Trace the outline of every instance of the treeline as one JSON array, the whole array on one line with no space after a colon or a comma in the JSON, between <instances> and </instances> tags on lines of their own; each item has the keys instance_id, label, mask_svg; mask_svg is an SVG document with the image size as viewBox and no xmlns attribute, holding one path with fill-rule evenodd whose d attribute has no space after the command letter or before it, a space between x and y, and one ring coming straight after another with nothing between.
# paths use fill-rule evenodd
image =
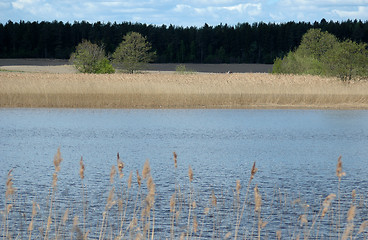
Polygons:
<instances>
[{"instance_id":1,"label":"treeline","mask_svg":"<svg viewBox=\"0 0 368 240\"><path fill-rule=\"evenodd\" d=\"M210 26L206 24L202 27L188 27L168 26L164 25L160 26L126 22L120 23L103 23L99 22L93 23L83 22L65 23L56 21L50 22L27 22L23 21L17 22L10 21L5 24L0 24L0 58L55 58L68 59L75 48L83 39L103 45L108 54L113 52L122 40L123 36L132 31L140 33L147 38L156 53L155 62L162 63L272 63L275 58L284 56L290 51L295 49L300 43L303 35L311 28L319 28L334 35L340 40L350 39L356 42L363 42L368 43L368 21L363 22L358 20L352 21L335 22L322 19L320 22L309 23L303 22L290 22L278 24L261 22L252 24L242 23L235 26L224 25Z\"/></svg>"}]
</instances>

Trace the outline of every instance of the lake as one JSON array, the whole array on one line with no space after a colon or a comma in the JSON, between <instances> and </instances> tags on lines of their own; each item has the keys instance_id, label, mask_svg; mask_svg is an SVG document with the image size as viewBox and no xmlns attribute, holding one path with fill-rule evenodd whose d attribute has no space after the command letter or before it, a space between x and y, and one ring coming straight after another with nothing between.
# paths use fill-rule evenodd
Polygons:
<instances>
[{"instance_id":1,"label":"lake","mask_svg":"<svg viewBox=\"0 0 368 240\"><path fill-rule=\"evenodd\" d=\"M351 203L351 192L355 188L358 196L368 196L368 111L360 110L152 110L49 109L0 109L0 183L0 192L4 193L8 171L12 169L13 180L19 202L24 203L24 214L29 216L29 208L34 200L41 203L49 196L54 171L53 158L59 147L63 160L58 178L56 202L60 209L75 209L75 215L81 212L74 206L81 202L81 181L79 177L79 162L82 155L85 166L85 186L88 204L88 227L93 230L102 220L102 215L110 189L110 172L112 165L116 165L117 152L125 165L123 183L127 180L129 173L134 172L132 181L136 181L136 170L142 171L145 161L149 160L153 180L156 185L155 208L155 237L163 240L170 232L170 198L175 190L175 184L193 193L196 200L198 213L207 206L213 190L217 197L218 207L219 229L215 235L219 238L234 228L234 214L228 216L225 212L234 207L235 181L240 180L242 187L240 194L244 197L254 161L258 170L250 186L249 208L253 208L253 188L257 183L263 202L262 214L268 223L264 230L272 240L280 226L286 236L296 228L292 218L294 214L292 208L284 206L299 198L311 207L307 210L311 219L320 210L322 201L331 193L338 194L338 179L336 175L337 158L342 155L343 169L346 173L341 182L341 199L348 208ZM248 216L241 224L241 232L249 237L254 221ZM367 220L367 206L356 215L357 223ZM213 227L203 223L203 236L209 235ZM331 236L329 229L321 227L319 235ZM189 164L193 170L193 182L189 183L188 174ZM173 151L178 155L178 168L174 168ZM185 224L178 223L178 232L183 231ZM0 201L0 207L4 208L4 196ZM284 214L283 221L278 216L280 211ZM367 199L362 198L363 203L367 204Z\"/></svg>"}]
</instances>

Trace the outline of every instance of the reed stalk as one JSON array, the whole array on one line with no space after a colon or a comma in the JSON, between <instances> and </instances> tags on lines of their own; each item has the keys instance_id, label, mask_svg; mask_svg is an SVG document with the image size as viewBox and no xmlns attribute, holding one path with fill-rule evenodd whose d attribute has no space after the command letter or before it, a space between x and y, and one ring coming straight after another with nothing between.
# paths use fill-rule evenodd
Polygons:
<instances>
[{"instance_id":1,"label":"reed stalk","mask_svg":"<svg viewBox=\"0 0 368 240\"><path fill-rule=\"evenodd\" d=\"M239 227L241 222L246 205L249 191L251 185L252 179L253 179L255 175L258 170L256 167L256 162L254 162L251 171L250 178L248 182L246 193L242 208L239 216L238 212L237 214L237 218L236 222L235 233L234 240L236 240L238 236Z\"/></svg>"},{"instance_id":2,"label":"reed stalk","mask_svg":"<svg viewBox=\"0 0 368 240\"><path fill-rule=\"evenodd\" d=\"M261 239L265 236L274 239L290 238L295 239L319 239L329 237L341 240L356 239L367 239L368 221L365 216L366 208L364 199L358 199L357 189L351 192L351 202L341 201L341 195L343 194L341 180L346 175L343 171L341 157L338 158L336 172L339 182L336 187L337 194L333 193L322 199L317 212L299 198L289 205L289 194L275 190L270 200L268 195L263 198L260 192L258 183L254 187L254 208L248 208L248 196L253 179L257 171L255 163L253 165L245 194L245 199L241 199L241 182L237 179L232 201L235 205L229 208L225 201L225 195L220 195L213 190L209 194L209 201L198 201L193 182L194 178L191 165L188 169L189 186L182 191L180 185L176 183L174 191L170 199L170 210L167 214L167 233L159 226L156 217L163 213L158 214L156 199L156 187L148 160L145 162L141 175L137 170L137 187L132 187L132 171L127 179L127 184L122 183L123 173L123 164L118 154L117 166L112 166L110 173L110 187L102 217L93 232L94 238L105 239L158 239L166 237L170 239L205 239L209 238L218 239ZM87 228L85 187L84 183L85 167L81 157L79 173L83 203L79 208L83 207L83 223L79 221L79 216L74 216L73 223L68 224L68 220L76 209L71 208L61 209L57 197L57 175L60 171L61 155L59 149L54 158L55 171L53 177L53 187L47 202L44 215L35 199L24 220L20 219L20 223L14 222L19 220L14 216L21 203L16 202L16 196L11 169L7 175L4 208L2 215L1 235L3 239L22 239L22 229L27 233L26 238L31 239L87 239L90 232ZM247 225L243 225L244 213L249 214L251 223ZM23 220L28 228L24 230L22 226L18 229L17 224L23 225ZM274 214L281 214L280 219L274 220ZM273 228L280 223L280 231ZM224 217L234 222L223 222ZM244 227L244 231L240 231L240 225ZM34 230L39 228L39 236ZM274 225L268 230L268 224ZM233 227L225 225L234 223ZM136 191L135 199L132 191ZM113 213L117 207L119 212ZM120 181L115 181L118 175Z\"/></svg>"}]
</instances>

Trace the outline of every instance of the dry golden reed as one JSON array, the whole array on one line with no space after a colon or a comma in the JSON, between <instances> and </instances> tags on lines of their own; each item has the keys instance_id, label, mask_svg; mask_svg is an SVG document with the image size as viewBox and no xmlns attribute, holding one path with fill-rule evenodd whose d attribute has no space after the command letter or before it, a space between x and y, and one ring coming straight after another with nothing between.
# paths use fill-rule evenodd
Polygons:
<instances>
[{"instance_id":1,"label":"dry golden reed","mask_svg":"<svg viewBox=\"0 0 368 240\"><path fill-rule=\"evenodd\" d=\"M175 211L176 199L176 193L173 193L170 199L170 212L174 212Z\"/></svg>"},{"instance_id":2,"label":"dry golden reed","mask_svg":"<svg viewBox=\"0 0 368 240\"><path fill-rule=\"evenodd\" d=\"M173 152L174 161L174 165L176 169L177 167L177 156L176 152Z\"/></svg>"},{"instance_id":3,"label":"dry golden reed","mask_svg":"<svg viewBox=\"0 0 368 240\"><path fill-rule=\"evenodd\" d=\"M236 180L236 192L238 196L240 195L240 191L241 187L240 180Z\"/></svg>"},{"instance_id":4,"label":"dry golden reed","mask_svg":"<svg viewBox=\"0 0 368 240\"><path fill-rule=\"evenodd\" d=\"M84 178L84 173L85 167L83 161L83 157L81 157L80 162L80 169L79 174L81 179L83 180Z\"/></svg>"},{"instance_id":5,"label":"dry golden reed","mask_svg":"<svg viewBox=\"0 0 368 240\"><path fill-rule=\"evenodd\" d=\"M132 188L131 187L132 181L132 175L133 175L131 171L128 178L127 185L128 189Z\"/></svg>"},{"instance_id":6,"label":"dry golden reed","mask_svg":"<svg viewBox=\"0 0 368 240\"><path fill-rule=\"evenodd\" d=\"M5 195L7 199L10 199L13 194L14 196L15 191L15 187L14 189L13 184L12 171L11 169L8 173L8 175L6 185L6 193Z\"/></svg>"},{"instance_id":7,"label":"dry golden reed","mask_svg":"<svg viewBox=\"0 0 368 240\"><path fill-rule=\"evenodd\" d=\"M225 235L224 239L229 239L231 237L232 233L230 232L229 232Z\"/></svg>"},{"instance_id":8,"label":"dry golden reed","mask_svg":"<svg viewBox=\"0 0 368 240\"><path fill-rule=\"evenodd\" d=\"M79 108L211 108L321 108L368 109L368 81L351 82L347 84L335 78L324 78L312 76L277 75L257 73L227 74L173 74L167 73L98 75L94 74L63 74L29 73L0 72L0 107L56 107Z\"/></svg>"},{"instance_id":9,"label":"dry golden reed","mask_svg":"<svg viewBox=\"0 0 368 240\"><path fill-rule=\"evenodd\" d=\"M60 170L60 164L62 161L63 160L61 156L60 149L59 147L57 151L57 152L54 157L54 160L55 172L59 172Z\"/></svg>"},{"instance_id":10,"label":"dry golden reed","mask_svg":"<svg viewBox=\"0 0 368 240\"><path fill-rule=\"evenodd\" d=\"M260 195L259 191L257 183L254 189L254 195L255 207L254 211L256 212L260 212L261 210L262 201L261 194Z\"/></svg>"},{"instance_id":11,"label":"dry golden reed","mask_svg":"<svg viewBox=\"0 0 368 240\"><path fill-rule=\"evenodd\" d=\"M119 174L119 178L122 178L124 176L123 172L124 164L120 159L119 153L117 153L117 165Z\"/></svg>"},{"instance_id":12,"label":"dry golden reed","mask_svg":"<svg viewBox=\"0 0 368 240\"><path fill-rule=\"evenodd\" d=\"M274 201L266 195L263 201L257 183L254 187L254 200L247 200L249 185L246 189L244 200L247 218L246 223L254 217L253 224L243 223L240 208L240 199L242 187L238 179L235 190L238 203L233 200L234 208L229 208L223 195L217 195L213 189L207 202L202 200L203 196L195 194L191 182L189 196L185 195L181 188L175 182L175 192L171 195L170 199L170 219L170 239L177 239L181 237L188 239L205 239L210 235L215 239L257 239L261 239L265 236L271 239L291 238L296 239L321 239L326 230L331 229L330 238L339 239L363 239L367 238L368 219L359 224L358 220L366 219L362 214L365 202L361 206L356 203L356 190L351 193L352 203L346 207L347 200L342 202L343 222L337 222L340 213L332 210L328 220L322 219L330 209L336 210L333 200L337 197L333 193L326 197L319 212L306 206L299 197L296 201L291 201L290 209L281 209L281 211L287 210L287 215L281 217L280 230L275 232L274 227L274 218L278 213L278 207L287 207L287 199L283 200L284 206L273 206ZM156 186L152 176L148 159L143 166L142 175L145 175L144 183L148 192L143 192L141 187L142 179L137 169L137 180L139 188L135 187L131 190L137 190L136 198L126 190L131 188L133 171L130 172L126 189L118 187L121 183L112 181L113 185L108 194L105 205L105 209L102 213L103 220L97 225L100 230L100 239L161 239L156 229L162 230L161 226L157 227L155 217L163 213L155 215L160 208L156 208L155 202L156 194ZM43 214L38 204L33 200L32 213L27 213L23 228L28 239L68 239L67 235L71 234L71 239L87 239L89 231L85 224L86 219L84 215L83 230L79 226L78 216L68 220L79 209L59 209L60 202L55 202L56 188L52 188L51 202L47 204L49 208L49 214ZM2 228L0 232L8 239L14 239L8 231L7 218L14 215L12 211L18 210L20 206L13 197L15 192L12 179L12 171L9 171L6 183L6 200L4 208ZM339 157L336 172L336 176L343 176L341 157ZM227 226L223 228L223 220L228 217L237 221L229 229L228 220L225 220ZM60 167L61 160L56 160L53 183L57 181L57 166ZM81 156L79 176L84 179L84 167L83 160ZM257 171L255 163L253 163L249 186ZM114 165L110 172L110 182L117 173ZM190 183L193 179L193 172L189 165L188 174ZM62 159L59 150L54 159ZM323 225L324 221L330 224L326 229ZM267 230L268 224L273 224L272 228ZM33 233L34 229L39 229L39 233ZM120 158L118 153L118 173ZM299 212L297 205L302 207ZM310 212L314 216L307 216ZM307 220L311 218L311 225ZM272 216L268 215L270 209ZM345 197L350 195L345 193Z\"/></svg>"},{"instance_id":13,"label":"dry golden reed","mask_svg":"<svg viewBox=\"0 0 368 240\"><path fill-rule=\"evenodd\" d=\"M364 232L368 227L368 220L365 220L360 226L359 230L357 234L360 234Z\"/></svg>"},{"instance_id":14,"label":"dry golden reed","mask_svg":"<svg viewBox=\"0 0 368 240\"><path fill-rule=\"evenodd\" d=\"M143 167L142 174L143 179L146 179L150 174L150 167L149 162L147 159L146 162L145 162Z\"/></svg>"},{"instance_id":15,"label":"dry golden reed","mask_svg":"<svg viewBox=\"0 0 368 240\"><path fill-rule=\"evenodd\" d=\"M190 165L189 164L188 173L189 181L192 182L193 180L193 171Z\"/></svg>"},{"instance_id":16,"label":"dry golden reed","mask_svg":"<svg viewBox=\"0 0 368 240\"><path fill-rule=\"evenodd\" d=\"M114 165L111 167L110 174L110 183L113 184L114 182L114 178L116 174L116 169Z\"/></svg>"},{"instance_id":17,"label":"dry golden reed","mask_svg":"<svg viewBox=\"0 0 368 240\"><path fill-rule=\"evenodd\" d=\"M323 202L323 208L321 216L323 218L327 212L330 206L332 201L336 198L336 194L329 194L325 199Z\"/></svg>"},{"instance_id":18,"label":"dry golden reed","mask_svg":"<svg viewBox=\"0 0 368 240\"><path fill-rule=\"evenodd\" d=\"M107 200L106 209L110 209L116 202L114 199L114 194L115 190L114 186L109 192L109 194Z\"/></svg>"},{"instance_id":19,"label":"dry golden reed","mask_svg":"<svg viewBox=\"0 0 368 240\"><path fill-rule=\"evenodd\" d=\"M198 229L198 225L197 218L194 214L193 219L193 229L194 233L197 233Z\"/></svg>"},{"instance_id":20,"label":"dry golden reed","mask_svg":"<svg viewBox=\"0 0 368 240\"><path fill-rule=\"evenodd\" d=\"M282 233L279 229L276 233L276 236L278 240L281 240Z\"/></svg>"},{"instance_id":21,"label":"dry golden reed","mask_svg":"<svg viewBox=\"0 0 368 240\"><path fill-rule=\"evenodd\" d=\"M341 158L343 157L339 156L338 161L338 163L336 169L336 175L339 179L340 182L341 180L341 178L346 175L344 171L343 173L342 167L342 163Z\"/></svg>"},{"instance_id":22,"label":"dry golden reed","mask_svg":"<svg viewBox=\"0 0 368 240\"><path fill-rule=\"evenodd\" d=\"M252 167L251 172L250 180L251 180L255 177L254 176L258 170L256 167L256 162L254 162Z\"/></svg>"},{"instance_id":23,"label":"dry golden reed","mask_svg":"<svg viewBox=\"0 0 368 240\"><path fill-rule=\"evenodd\" d=\"M211 199L211 203L213 207L216 207L217 205L217 198L213 190L212 189Z\"/></svg>"},{"instance_id":24,"label":"dry golden reed","mask_svg":"<svg viewBox=\"0 0 368 240\"><path fill-rule=\"evenodd\" d=\"M139 186L140 188L141 186L141 176L139 174L138 169L136 172L137 178L137 182Z\"/></svg>"},{"instance_id":25,"label":"dry golden reed","mask_svg":"<svg viewBox=\"0 0 368 240\"><path fill-rule=\"evenodd\" d=\"M347 216L347 221L349 222L353 221L353 220L355 216L356 210L356 206L352 205L349 210Z\"/></svg>"},{"instance_id":26,"label":"dry golden reed","mask_svg":"<svg viewBox=\"0 0 368 240\"><path fill-rule=\"evenodd\" d=\"M67 210L65 211L62 219L62 222L65 226L66 221L68 220L69 214L69 209L65 209Z\"/></svg>"}]
</instances>

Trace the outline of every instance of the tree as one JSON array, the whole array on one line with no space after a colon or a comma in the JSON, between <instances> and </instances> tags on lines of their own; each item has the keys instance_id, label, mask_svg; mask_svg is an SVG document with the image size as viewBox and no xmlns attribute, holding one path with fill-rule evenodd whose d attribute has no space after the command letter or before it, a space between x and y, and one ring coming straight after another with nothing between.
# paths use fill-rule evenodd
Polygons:
<instances>
[{"instance_id":1,"label":"tree","mask_svg":"<svg viewBox=\"0 0 368 240\"><path fill-rule=\"evenodd\" d=\"M156 53L152 51L151 45L140 33L134 32L130 32L123 37L123 41L119 45L115 51L112 56L113 62L123 69L132 74L134 71L142 69L145 65L154 59Z\"/></svg>"},{"instance_id":2,"label":"tree","mask_svg":"<svg viewBox=\"0 0 368 240\"><path fill-rule=\"evenodd\" d=\"M368 68L367 70L368 62L368 55L367 44L360 43L359 44L350 40L346 40L336 45L326 53L323 60L328 68L329 74L337 76L344 81L348 81L353 78L362 77L368 77Z\"/></svg>"},{"instance_id":3,"label":"tree","mask_svg":"<svg viewBox=\"0 0 368 240\"><path fill-rule=\"evenodd\" d=\"M70 60L79 71L85 73L114 73L115 71L107 58L106 58L104 49L96 44L90 43L92 42L86 40L82 40L82 42L76 47L76 51L71 55Z\"/></svg>"},{"instance_id":4,"label":"tree","mask_svg":"<svg viewBox=\"0 0 368 240\"><path fill-rule=\"evenodd\" d=\"M297 54L302 56L316 58L314 59L320 60L322 56L324 56L326 52L333 48L338 42L337 38L333 35L327 32L322 32L321 29L310 29L308 32L303 35L301 43L297 50Z\"/></svg>"},{"instance_id":5,"label":"tree","mask_svg":"<svg viewBox=\"0 0 368 240\"><path fill-rule=\"evenodd\" d=\"M319 29L310 29L302 38L300 46L294 51L289 52L284 58L278 58L274 60L273 73L309 74L316 75L325 75L339 77L341 80L346 81L356 78L368 78L368 71L366 66L368 65L368 54L367 45L362 43L359 44L350 40L346 40L342 42L338 41L335 36L326 32L323 32Z\"/></svg>"}]
</instances>

